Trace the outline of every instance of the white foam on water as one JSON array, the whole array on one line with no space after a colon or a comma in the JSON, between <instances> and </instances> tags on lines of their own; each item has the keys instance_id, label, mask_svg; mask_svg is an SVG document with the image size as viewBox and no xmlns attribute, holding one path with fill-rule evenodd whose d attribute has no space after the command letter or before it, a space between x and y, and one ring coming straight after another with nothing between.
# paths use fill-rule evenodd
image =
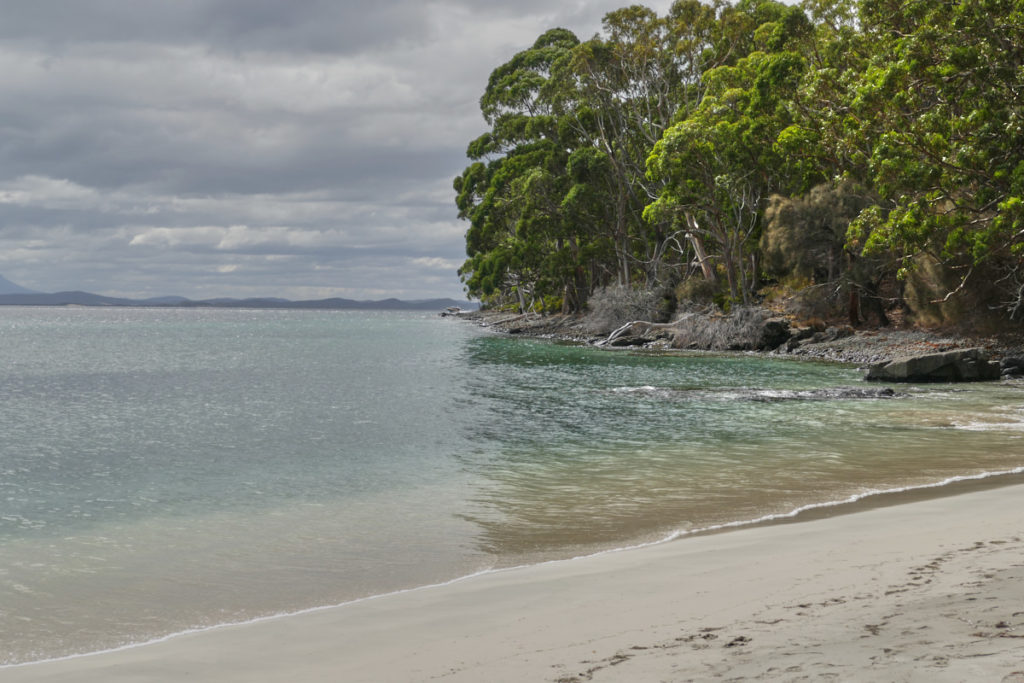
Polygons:
<instances>
[{"instance_id":1,"label":"white foam on water","mask_svg":"<svg viewBox=\"0 0 1024 683\"><path fill-rule=\"evenodd\" d=\"M956 430L979 432L1024 432L1024 411L1019 410L994 413L982 416L972 416L965 419L953 419L952 426Z\"/></svg>"},{"instance_id":2,"label":"white foam on water","mask_svg":"<svg viewBox=\"0 0 1024 683\"><path fill-rule=\"evenodd\" d=\"M634 394L633 393L649 394L656 393L663 391L656 387L648 385L643 386L631 387L616 387L612 389L612 393Z\"/></svg>"}]
</instances>

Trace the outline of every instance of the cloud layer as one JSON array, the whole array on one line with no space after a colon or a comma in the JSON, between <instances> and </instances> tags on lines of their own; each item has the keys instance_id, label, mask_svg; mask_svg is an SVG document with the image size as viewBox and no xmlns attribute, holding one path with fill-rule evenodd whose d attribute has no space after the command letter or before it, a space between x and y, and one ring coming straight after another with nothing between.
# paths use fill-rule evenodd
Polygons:
<instances>
[{"instance_id":1,"label":"cloud layer","mask_svg":"<svg viewBox=\"0 0 1024 683\"><path fill-rule=\"evenodd\" d=\"M354 298L462 296L456 270L462 260L465 225L457 221L450 181L465 165L464 146L484 129L477 105L490 71L553 26L566 26L585 38L598 30L602 14L626 3L605 0L552 2L361 0L134 0L130 3L111 0L10 0L0 30L0 273L19 284L44 291L82 289L113 295L344 297ZM663 13L668 2L650 4Z\"/></svg>"}]
</instances>

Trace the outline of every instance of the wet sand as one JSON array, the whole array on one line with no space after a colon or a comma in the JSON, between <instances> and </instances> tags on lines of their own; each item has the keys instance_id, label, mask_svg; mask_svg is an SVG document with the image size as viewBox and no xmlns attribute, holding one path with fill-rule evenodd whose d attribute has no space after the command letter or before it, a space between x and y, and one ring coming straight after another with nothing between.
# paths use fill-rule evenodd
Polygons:
<instances>
[{"instance_id":1,"label":"wet sand","mask_svg":"<svg viewBox=\"0 0 1024 683\"><path fill-rule=\"evenodd\" d=\"M50 681L101 682L142 681L559 681L704 681L708 680L979 681L1024 681L1024 488L1014 485L781 525L769 525L683 539L661 545L483 575L440 587L427 588L308 613L174 637L159 643L73 659L0 669L0 682Z\"/></svg>"}]
</instances>

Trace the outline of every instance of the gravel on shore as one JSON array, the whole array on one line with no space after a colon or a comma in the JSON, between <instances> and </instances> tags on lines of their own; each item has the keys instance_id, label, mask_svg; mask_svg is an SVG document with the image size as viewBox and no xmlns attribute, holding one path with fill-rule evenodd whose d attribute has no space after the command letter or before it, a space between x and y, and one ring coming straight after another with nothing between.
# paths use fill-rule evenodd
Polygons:
<instances>
[{"instance_id":1,"label":"gravel on shore","mask_svg":"<svg viewBox=\"0 0 1024 683\"><path fill-rule=\"evenodd\" d=\"M983 348L991 359L1024 356L1024 334L1014 333L987 336L912 328L857 329L847 336L818 342L806 341L790 352L783 347L766 354L863 365L868 365L890 361L894 359L958 349ZM560 315L518 314L501 311L480 310L459 315L461 319L469 320L498 333L536 338L554 339L584 344L594 344L607 338L607 333L596 331L584 315ZM662 351L666 349L665 344L646 347Z\"/></svg>"}]
</instances>

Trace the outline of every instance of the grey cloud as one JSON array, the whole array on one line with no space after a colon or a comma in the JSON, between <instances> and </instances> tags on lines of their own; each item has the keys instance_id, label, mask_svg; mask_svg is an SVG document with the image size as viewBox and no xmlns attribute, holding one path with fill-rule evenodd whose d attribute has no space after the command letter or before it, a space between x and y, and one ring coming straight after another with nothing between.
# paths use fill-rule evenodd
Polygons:
<instances>
[{"instance_id":1,"label":"grey cloud","mask_svg":"<svg viewBox=\"0 0 1024 683\"><path fill-rule=\"evenodd\" d=\"M120 0L9 0L5 4L5 19L0 28L0 39L41 41L56 48L80 42L117 42L208 45L211 49L233 51L270 50L290 52L305 51L345 53L415 38L422 33L427 6L413 2L358 0L176 0L134 0L127 2Z\"/></svg>"},{"instance_id":2,"label":"grey cloud","mask_svg":"<svg viewBox=\"0 0 1024 683\"><path fill-rule=\"evenodd\" d=\"M593 33L602 14L625 4L612 1L578 1L553 3L548 0L524 0L513 4L503 0L295 0L276 0L106 0L6 0L4 21L0 27L0 40L38 41L57 49L70 44L122 42L168 44L203 44L214 50L241 52L266 50L293 53L306 51L345 54L371 49L377 51L400 45L429 43L446 35L448 26L463 17L486 22L532 19L541 32L556 25L580 25Z\"/></svg>"},{"instance_id":3,"label":"grey cloud","mask_svg":"<svg viewBox=\"0 0 1024 683\"><path fill-rule=\"evenodd\" d=\"M464 226L456 218L450 181L465 165L464 146L484 129L476 104L491 70L552 26L565 26L585 37L598 29L602 14L623 4L604 0L500 2L493 0L290 0L75 0L8 0L0 34L0 218L0 274L39 290L82 289L128 296L176 293L186 296L458 296L462 289L455 272L464 257Z\"/></svg>"}]
</instances>

